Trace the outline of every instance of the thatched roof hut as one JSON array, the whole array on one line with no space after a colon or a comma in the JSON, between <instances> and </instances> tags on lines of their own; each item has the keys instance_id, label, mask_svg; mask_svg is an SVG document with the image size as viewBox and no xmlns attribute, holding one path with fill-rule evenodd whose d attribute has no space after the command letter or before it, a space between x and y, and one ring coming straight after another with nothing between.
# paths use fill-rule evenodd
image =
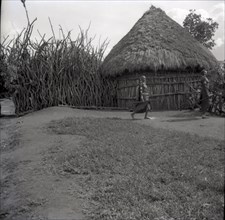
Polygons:
<instances>
[{"instance_id":1,"label":"thatched roof hut","mask_svg":"<svg viewBox=\"0 0 225 220\"><path fill-rule=\"evenodd\" d=\"M142 70L143 71L148 70L147 73L162 71L183 71L192 69L193 71L197 68L199 69L203 68L210 69L214 68L217 63L217 61L210 51L195 39L181 26L173 20L162 10L153 6L136 22L136 23L133 27L113 48L103 62L103 68L106 75L119 75L125 72L134 72Z\"/></svg>"}]
</instances>

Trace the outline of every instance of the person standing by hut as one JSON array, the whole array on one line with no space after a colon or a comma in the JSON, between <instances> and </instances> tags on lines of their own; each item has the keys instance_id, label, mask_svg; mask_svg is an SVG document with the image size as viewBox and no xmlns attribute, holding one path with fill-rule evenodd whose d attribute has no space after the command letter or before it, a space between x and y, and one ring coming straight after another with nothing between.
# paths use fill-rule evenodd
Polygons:
<instances>
[{"instance_id":1,"label":"person standing by hut","mask_svg":"<svg viewBox=\"0 0 225 220\"><path fill-rule=\"evenodd\" d=\"M143 76L141 76L139 80L138 97L138 102L135 106L134 110L131 114L132 119L134 119L134 115L137 113L145 113L144 119L150 119L152 118L148 117L148 112L151 111L151 105L149 101L149 91L148 87L146 83L146 78L143 74Z\"/></svg>"},{"instance_id":2,"label":"person standing by hut","mask_svg":"<svg viewBox=\"0 0 225 220\"><path fill-rule=\"evenodd\" d=\"M209 100L210 96L209 89L209 79L207 77L207 71L205 70L203 70L202 73L203 74L201 80L201 104L202 118L206 118L207 115L206 114L208 111L210 104Z\"/></svg>"}]
</instances>

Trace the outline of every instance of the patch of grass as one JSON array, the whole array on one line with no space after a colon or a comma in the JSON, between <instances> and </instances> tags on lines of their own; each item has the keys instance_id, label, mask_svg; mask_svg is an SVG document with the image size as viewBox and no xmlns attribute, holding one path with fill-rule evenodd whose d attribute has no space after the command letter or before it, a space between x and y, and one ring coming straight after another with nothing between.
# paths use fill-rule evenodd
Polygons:
<instances>
[{"instance_id":1,"label":"patch of grass","mask_svg":"<svg viewBox=\"0 0 225 220\"><path fill-rule=\"evenodd\" d=\"M86 137L81 145L75 147L73 153L60 162L65 172L75 175L81 178L81 183L90 202L90 211L86 214L92 219L100 220L103 219L123 220L142 219L161 220L176 219L185 220L196 219L211 219L218 220L223 219L224 195L224 149L222 141L218 141L214 139L204 138L194 135L161 129L156 129L149 126L141 125L132 121L96 118L69 118L64 120L51 122L49 128L53 133L62 134L81 135Z\"/></svg>"},{"instance_id":2,"label":"patch of grass","mask_svg":"<svg viewBox=\"0 0 225 220\"><path fill-rule=\"evenodd\" d=\"M20 146L21 148L20 143L20 137L21 135L18 129L19 126L18 125L12 126L14 127L7 125L7 124L5 120L4 120L0 122L0 131L1 135L0 144L0 152L9 152L19 148Z\"/></svg>"}]
</instances>

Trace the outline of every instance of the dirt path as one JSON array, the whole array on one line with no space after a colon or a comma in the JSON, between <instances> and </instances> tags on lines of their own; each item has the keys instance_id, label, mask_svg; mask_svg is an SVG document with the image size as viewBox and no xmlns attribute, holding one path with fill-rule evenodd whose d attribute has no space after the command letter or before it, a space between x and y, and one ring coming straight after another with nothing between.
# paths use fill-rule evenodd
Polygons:
<instances>
[{"instance_id":1,"label":"dirt path","mask_svg":"<svg viewBox=\"0 0 225 220\"><path fill-rule=\"evenodd\" d=\"M2 175L1 181L2 187L2 195L3 201L1 205L1 219L14 219L18 220L33 219L68 219L79 220L84 219L82 212L81 202L78 195L79 189L74 178L59 178L55 169L54 161L55 157L62 155L67 155L74 145L79 144L83 137L75 136L55 135L47 133L45 125L53 119L62 119L64 116L57 114L53 114L45 116L42 114L35 114L18 119L5 119L0 122L3 128L1 132L3 149L1 153ZM13 149L7 149L7 144L9 147L9 141L15 141ZM16 140L19 135L19 141Z\"/></svg>"},{"instance_id":2,"label":"dirt path","mask_svg":"<svg viewBox=\"0 0 225 220\"><path fill-rule=\"evenodd\" d=\"M1 194L1 214L0 219L14 219L18 220L33 219L46 219L81 220L85 218L82 212L85 208L85 203L80 196L80 189L77 184L76 175L68 177L59 175L57 168L54 162L56 158L64 155L68 155L72 150L74 145L78 145L86 137L70 135L55 135L48 132L46 126L51 120L59 120L68 117L116 117L131 121L129 112L119 112L78 110L64 107L52 107L25 116L20 118L5 119L1 119ZM212 117L203 120L198 113L187 112L153 112L154 120L141 120L142 115L137 115L137 119L132 122L146 124L151 126L182 131L200 135L206 137L211 137L219 139L224 139L224 118Z\"/></svg>"}]
</instances>

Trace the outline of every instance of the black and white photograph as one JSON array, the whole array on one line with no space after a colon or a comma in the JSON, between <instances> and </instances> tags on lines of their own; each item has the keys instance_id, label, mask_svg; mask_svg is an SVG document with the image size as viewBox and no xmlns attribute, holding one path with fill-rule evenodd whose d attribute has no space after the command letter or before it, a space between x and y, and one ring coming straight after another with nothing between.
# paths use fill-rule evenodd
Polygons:
<instances>
[{"instance_id":1,"label":"black and white photograph","mask_svg":"<svg viewBox=\"0 0 225 220\"><path fill-rule=\"evenodd\" d=\"M0 62L0 220L224 220L224 210L225 84L225 48L224 44L225 26L225 0L160 0L156 1L128 0L1 0Z\"/></svg>"}]
</instances>

